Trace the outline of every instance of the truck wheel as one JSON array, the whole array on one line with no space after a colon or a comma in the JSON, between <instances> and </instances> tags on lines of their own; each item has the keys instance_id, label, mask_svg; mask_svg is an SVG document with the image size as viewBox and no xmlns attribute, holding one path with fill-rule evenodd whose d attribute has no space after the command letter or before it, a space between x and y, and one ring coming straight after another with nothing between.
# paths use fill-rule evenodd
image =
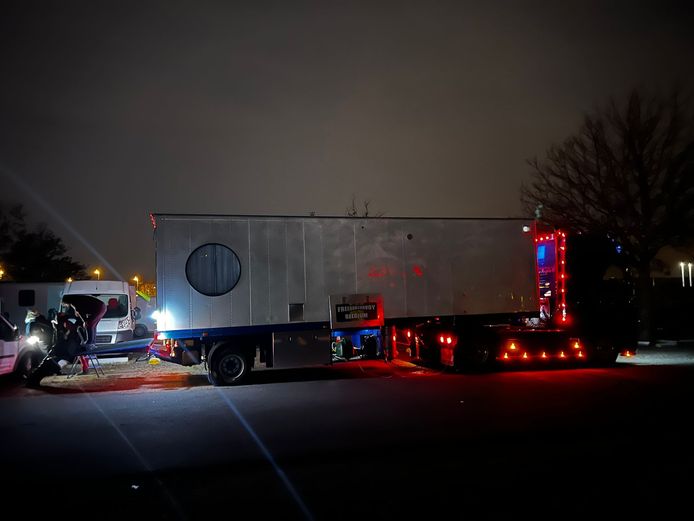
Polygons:
<instances>
[{"instance_id":1,"label":"truck wheel","mask_svg":"<svg viewBox=\"0 0 694 521\"><path fill-rule=\"evenodd\" d=\"M247 359L239 352L231 347L219 349L214 355L209 365L208 376L210 383L216 386L220 386L235 385L241 382L246 376L250 369Z\"/></svg>"},{"instance_id":2,"label":"truck wheel","mask_svg":"<svg viewBox=\"0 0 694 521\"><path fill-rule=\"evenodd\" d=\"M139 338L140 338L144 337L147 333L147 328L145 325L141 324L137 324L134 329L133 333L134 337Z\"/></svg>"}]
</instances>

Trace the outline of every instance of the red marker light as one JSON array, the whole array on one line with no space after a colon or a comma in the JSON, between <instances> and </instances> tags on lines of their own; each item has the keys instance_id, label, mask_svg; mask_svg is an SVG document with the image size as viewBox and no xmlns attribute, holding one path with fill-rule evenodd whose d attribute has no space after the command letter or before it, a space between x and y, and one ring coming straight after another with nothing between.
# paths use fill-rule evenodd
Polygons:
<instances>
[{"instance_id":1,"label":"red marker light","mask_svg":"<svg viewBox=\"0 0 694 521\"><path fill-rule=\"evenodd\" d=\"M451 344L452 343L452 339L449 335L446 339L446 343L449 344Z\"/></svg>"},{"instance_id":2,"label":"red marker light","mask_svg":"<svg viewBox=\"0 0 694 521\"><path fill-rule=\"evenodd\" d=\"M440 336L439 340L442 345L445 341L443 336Z\"/></svg>"},{"instance_id":3,"label":"red marker light","mask_svg":"<svg viewBox=\"0 0 694 521\"><path fill-rule=\"evenodd\" d=\"M523 357L524 359L528 359L528 357L527 353L523 353Z\"/></svg>"},{"instance_id":4,"label":"red marker light","mask_svg":"<svg viewBox=\"0 0 694 521\"><path fill-rule=\"evenodd\" d=\"M504 353L503 357L504 359L508 359L509 358L508 353Z\"/></svg>"}]
</instances>

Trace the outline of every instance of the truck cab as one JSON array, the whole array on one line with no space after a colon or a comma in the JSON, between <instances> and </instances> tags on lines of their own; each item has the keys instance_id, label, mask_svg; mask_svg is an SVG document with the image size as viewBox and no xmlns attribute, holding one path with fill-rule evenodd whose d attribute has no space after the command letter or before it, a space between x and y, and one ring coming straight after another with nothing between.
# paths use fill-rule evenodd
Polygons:
<instances>
[{"instance_id":1,"label":"truck cab","mask_svg":"<svg viewBox=\"0 0 694 521\"><path fill-rule=\"evenodd\" d=\"M66 283L63 295L72 295L77 294L94 296L107 305L105 316L98 322L95 339L97 345L112 344L133 340L134 335L135 323L134 311L136 294L134 288L124 281L102 281L87 280L83 281L75 281Z\"/></svg>"}]
</instances>

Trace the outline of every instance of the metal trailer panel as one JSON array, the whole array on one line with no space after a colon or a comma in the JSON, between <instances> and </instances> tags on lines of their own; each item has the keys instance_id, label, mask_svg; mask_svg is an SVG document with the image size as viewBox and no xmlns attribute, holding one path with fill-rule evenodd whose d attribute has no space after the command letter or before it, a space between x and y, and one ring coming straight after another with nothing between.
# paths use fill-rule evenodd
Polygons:
<instances>
[{"instance_id":1,"label":"metal trailer panel","mask_svg":"<svg viewBox=\"0 0 694 521\"><path fill-rule=\"evenodd\" d=\"M231 296L231 317L227 317L225 326L229 325L234 326L243 326L249 324L251 315L250 300L250 291L251 285L249 268L244 270L243 259L249 259L250 245L250 227L247 219L231 219L229 223L229 235L226 240L235 246L234 250L239 258L242 262L240 278L233 290L230 292Z\"/></svg>"},{"instance_id":2,"label":"metal trailer panel","mask_svg":"<svg viewBox=\"0 0 694 521\"><path fill-rule=\"evenodd\" d=\"M30 308L37 308L44 316L49 317L49 309L53 308L56 312L59 311L60 303L65 286L65 282L24 282L0 281L0 311L9 313L10 321L19 327L21 331L24 331L24 325L27 312ZM28 297L34 297L29 299L30 305L19 306L19 295L20 291L29 291Z\"/></svg>"},{"instance_id":3,"label":"metal trailer panel","mask_svg":"<svg viewBox=\"0 0 694 521\"><path fill-rule=\"evenodd\" d=\"M386 318L462 314L485 314L537 310L533 235L522 230L524 226L532 229L533 221L518 219L442 219L232 216L158 215L155 238L157 250L157 278L160 306L172 323L159 330L172 330L279 324L293 322L328 322L330 317L329 295L382 294ZM229 293L216 297L201 295L186 280L185 267L188 256L198 247L209 242L220 243L232 249L240 259L241 271L238 283Z\"/></svg>"},{"instance_id":4,"label":"metal trailer panel","mask_svg":"<svg viewBox=\"0 0 694 521\"><path fill-rule=\"evenodd\" d=\"M286 222L286 244L287 266L287 300L290 305L301 305L301 314L299 320L303 321L304 307L306 300L306 289L305 262L303 241L304 233L304 226L302 222L294 221Z\"/></svg>"},{"instance_id":5,"label":"metal trailer panel","mask_svg":"<svg viewBox=\"0 0 694 521\"><path fill-rule=\"evenodd\" d=\"M188 256L195 249L191 234L192 220L168 220L165 226L158 227L156 231L157 271L157 298L162 297L160 302L162 319L158 320L157 326L158 330L172 330L188 328L193 321L191 313L191 294L194 290L190 287L185 274L185 267Z\"/></svg>"},{"instance_id":6,"label":"metal trailer panel","mask_svg":"<svg viewBox=\"0 0 694 521\"><path fill-rule=\"evenodd\" d=\"M311 331L281 332L273 332L273 368L284 368L303 367L311 365L325 365L331 362L331 339L329 331L323 330L315 330Z\"/></svg>"},{"instance_id":7,"label":"metal trailer panel","mask_svg":"<svg viewBox=\"0 0 694 521\"><path fill-rule=\"evenodd\" d=\"M286 222L278 221L268 221L268 284L271 289L268 296L269 304L269 323L285 323L289 321L288 276L287 233Z\"/></svg>"},{"instance_id":8,"label":"metal trailer panel","mask_svg":"<svg viewBox=\"0 0 694 521\"><path fill-rule=\"evenodd\" d=\"M304 222L304 269L306 276L306 300L304 306L304 320L310 322L317 322L325 320L327 310L326 300L329 293L325 292L324 256L323 235L320 221L313 219Z\"/></svg>"},{"instance_id":9,"label":"metal trailer panel","mask_svg":"<svg viewBox=\"0 0 694 521\"><path fill-rule=\"evenodd\" d=\"M354 234L356 238L356 254L355 263L357 267L356 286L351 293L360 293L381 294L383 298L385 317L394 317L407 316L407 302L406 281L404 275L405 262L403 258L402 227L401 221L361 219L354 222Z\"/></svg>"}]
</instances>

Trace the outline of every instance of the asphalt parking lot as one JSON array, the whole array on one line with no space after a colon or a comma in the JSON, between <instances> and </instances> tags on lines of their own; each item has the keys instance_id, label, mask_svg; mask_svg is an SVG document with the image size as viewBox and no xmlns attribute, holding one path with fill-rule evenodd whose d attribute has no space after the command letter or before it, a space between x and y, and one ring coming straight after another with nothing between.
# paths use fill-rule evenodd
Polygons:
<instances>
[{"instance_id":1,"label":"asphalt parking lot","mask_svg":"<svg viewBox=\"0 0 694 521\"><path fill-rule=\"evenodd\" d=\"M63 368L62 374L43 378L39 389L31 389L20 386L2 386L7 393L14 394L18 392L37 393L45 392L55 394L79 392L93 392L179 389L194 387L209 386L205 364L187 367L155 359L139 359L131 357L106 358L101 359L99 368L90 367L87 374L81 374L79 364L75 367L75 372L71 374L71 365ZM440 370L422 367L406 361L396 360L386 362L382 360L359 360L351 362L337 363L331 365L292 369L254 369L247 378L245 385L311 380L322 380L379 377L402 377L438 374Z\"/></svg>"},{"instance_id":2,"label":"asphalt parking lot","mask_svg":"<svg viewBox=\"0 0 694 521\"><path fill-rule=\"evenodd\" d=\"M207 372L204 364L187 367L154 359L136 358L136 355L100 359L100 370L91 366L87 374L80 374L79 363L74 374L70 376L71 366L64 367L63 374L44 378L41 387L43 391L54 392L115 391L145 389L170 389L210 385L207 379ZM330 366L292 370L254 370L249 377L249 383L277 382L308 378L319 379L373 376L413 376L439 373L443 370L423 367L407 361L360 360L355 362L337 363ZM651 346L641 345L634 356L628 357L620 356L616 364L647 365L671 365L694 364L694 341L674 341L662 340Z\"/></svg>"}]
</instances>

